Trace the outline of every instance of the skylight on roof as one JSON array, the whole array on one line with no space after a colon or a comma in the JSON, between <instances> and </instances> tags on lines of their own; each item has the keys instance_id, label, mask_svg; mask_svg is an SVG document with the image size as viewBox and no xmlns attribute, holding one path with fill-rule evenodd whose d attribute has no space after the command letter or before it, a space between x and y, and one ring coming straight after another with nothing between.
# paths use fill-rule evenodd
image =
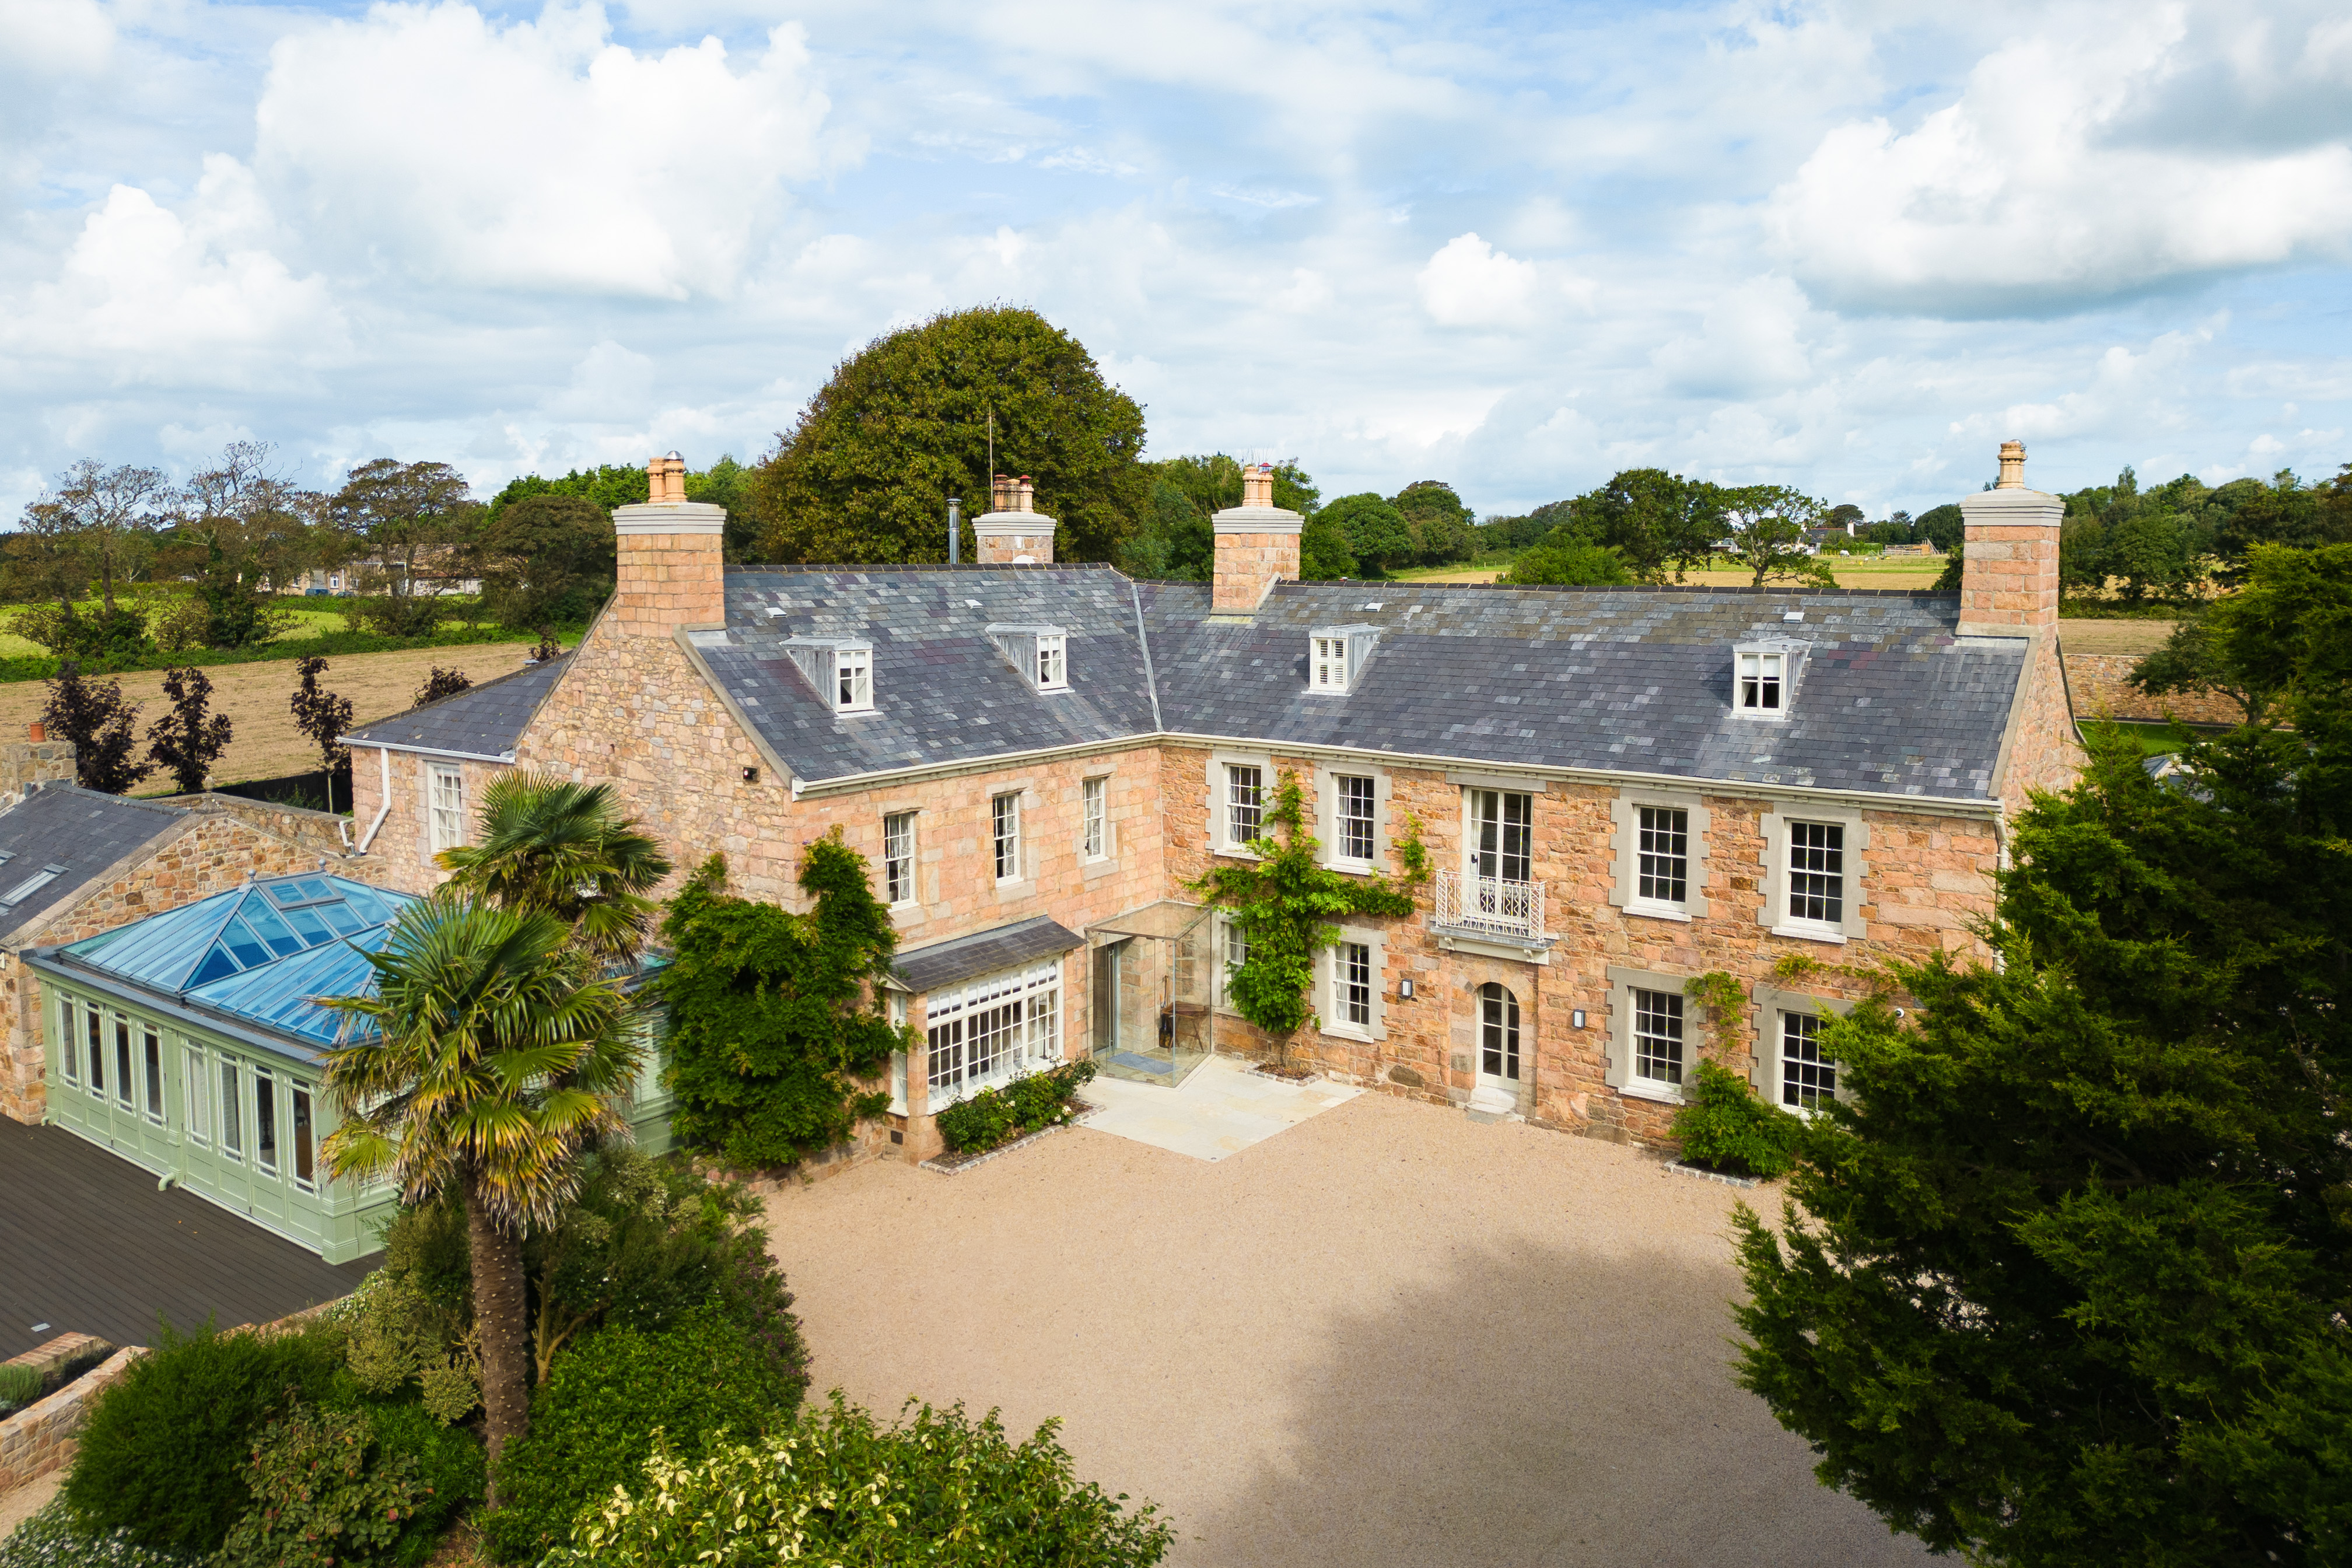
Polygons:
<instances>
[{"instance_id":1,"label":"skylight on roof","mask_svg":"<svg viewBox=\"0 0 2352 1568\"><path fill-rule=\"evenodd\" d=\"M4 895L0 895L0 905L13 906L26 897L53 882L65 869L63 866L50 865L18 884Z\"/></svg>"}]
</instances>

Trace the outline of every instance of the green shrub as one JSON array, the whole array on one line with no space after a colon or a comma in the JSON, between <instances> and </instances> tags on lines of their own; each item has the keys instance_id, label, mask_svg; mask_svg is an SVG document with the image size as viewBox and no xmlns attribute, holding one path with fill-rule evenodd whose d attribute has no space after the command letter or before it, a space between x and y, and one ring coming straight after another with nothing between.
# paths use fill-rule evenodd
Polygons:
<instances>
[{"instance_id":1,"label":"green shrub","mask_svg":"<svg viewBox=\"0 0 2352 1568\"><path fill-rule=\"evenodd\" d=\"M1078 1089L1097 1076L1097 1063L1082 1058L1045 1072L1029 1075L1002 1087L984 1089L937 1114L937 1125L948 1148L958 1152L982 1152L1033 1131L1065 1121L1074 1114L1068 1104Z\"/></svg>"},{"instance_id":2,"label":"green shrub","mask_svg":"<svg viewBox=\"0 0 2352 1568\"><path fill-rule=\"evenodd\" d=\"M482 1444L468 1429L446 1426L421 1405L404 1403L366 1406L377 1443L384 1456L408 1458L429 1494L413 1500L409 1523L395 1546L394 1561L404 1568L418 1568L428 1559L443 1531L462 1511L479 1504L485 1494L486 1458Z\"/></svg>"},{"instance_id":3,"label":"green shrub","mask_svg":"<svg viewBox=\"0 0 2352 1568\"><path fill-rule=\"evenodd\" d=\"M1753 1093L1745 1079L1710 1059L1700 1059L1689 1100L1675 1115L1672 1133L1681 1141L1684 1163L1728 1174L1774 1178L1786 1173L1794 1163L1794 1147L1803 1124L1797 1116L1769 1104Z\"/></svg>"},{"instance_id":4,"label":"green shrub","mask_svg":"<svg viewBox=\"0 0 2352 1568\"><path fill-rule=\"evenodd\" d=\"M345 1359L345 1335L338 1324L315 1321L299 1331L268 1336L252 1332L220 1333L209 1323L193 1336L181 1336L164 1322L151 1353L130 1363L121 1377L94 1400L61 1496L96 1534L122 1530L139 1545L194 1554L216 1550L250 1501L247 1471L253 1443L268 1423L298 1401L317 1402L328 1394Z\"/></svg>"},{"instance_id":5,"label":"green shrub","mask_svg":"<svg viewBox=\"0 0 2352 1568\"><path fill-rule=\"evenodd\" d=\"M1145 1568L1162 1560L1172 1541L1171 1529L1149 1504L1131 1514L1093 1483L1079 1484L1049 1422L1024 1444L1011 1443L994 1414L973 1423L959 1405L944 1413L923 1406L911 1422L887 1428L835 1394L830 1410L755 1445L726 1445L698 1461L658 1454L631 1498L609 1498L577 1523L570 1548L550 1555L550 1568L761 1568L782 1561L939 1565L945 1568Z\"/></svg>"},{"instance_id":6,"label":"green shrub","mask_svg":"<svg viewBox=\"0 0 2352 1568\"><path fill-rule=\"evenodd\" d=\"M502 1506L484 1520L485 1544L503 1563L527 1561L567 1539L575 1516L619 1486L637 1486L658 1430L675 1455L697 1460L723 1437L750 1438L789 1425L807 1384L806 1373L715 1308L703 1308L656 1334L616 1325L595 1332L554 1362L550 1377L534 1392L528 1433L509 1442L501 1454L496 1478Z\"/></svg>"},{"instance_id":7,"label":"green shrub","mask_svg":"<svg viewBox=\"0 0 2352 1568\"><path fill-rule=\"evenodd\" d=\"M627 1148L601 1149L584 1162L581 1193L553 1225L533 1231L524 1253L534 1347L541 1375L562 1350L595 1327L610 1324L651 1331L669 1327L696 1307L715 1304L763 1343L772 1355L804 1372L806 1356L780 1269L768 1251L761 1203L740 1184L711 1181L678 1156L652 1159ZM452 1384L451 1405L465 1399L463 1378L474 1357L462 1342L471 1325L470 1269L463 1208L453 1201L402 1210L387 1231L385 1264L357 1294L352 1311L379 1321L353 1331L353 1367L372 1387L387 1393L413 1375L426 1384L426 1405L446 1415L430 1384L438 1376Z\"/></svg>"},{"instance_id":8,"label":"green shrub","mask_svg":"<svg viewBox=\"0 0 2352 1568\"><path fill-rule=\"evenodd\" d=\"M268 1427L254 1446L247 1474L252 1501L230 1531L214 1564L221 1568L357 1568L393 1562L396 1546L431 1495L413 1456L384 1452L368 1415L362 1412L297 1410Z\"/></svg>"},{"instance_id":9,"label":"green shrub","mask_svg":"<svg viewBox=\"0 0 2352 1568\"><path fill-rule=\"evenodd\" d=\"M0 1415L34 1404L43 1396L45 1379L41 1372L30 1366L0 1365Z\"/></svg>"},{"instance_id":10,"label":"green shrub","mask_svg":"<svg viewBox=\"0 0 2352 1568\"><path fill-rule=\"evenodd\" d=\"M131 1540L127 1530L99 1533L78 1518L61 1497L25 1519L0 1543L0 1568L198 1568L206 1561L199 1555L168 1552L142 1546Z\"/></svg>"}]
</instances>

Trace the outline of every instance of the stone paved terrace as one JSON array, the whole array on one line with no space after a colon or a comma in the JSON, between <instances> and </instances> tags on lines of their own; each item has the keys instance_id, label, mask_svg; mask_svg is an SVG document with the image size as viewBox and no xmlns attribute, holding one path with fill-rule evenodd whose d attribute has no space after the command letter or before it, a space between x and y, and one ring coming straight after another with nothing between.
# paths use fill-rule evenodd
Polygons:
<instances>
[{"instance_id":1,"label":"stone paved terrace","mask_svg":"<svg viewBox=\"0 0 2352 1568\"><path fill-rule=\"evenodd\" d=\"M806 1324L814 1383L888 1415L908 1395L1001 1410L1019 1436L1058 1415L1080 1476L1166 1507L1180 1533L1170 1568L1528 1568L1536 1564L1641 1563L1688 1568L1862 1568L1925 1563L1925 1552L1811 1477L1810 1452L1732 1381L1730 1213L1740 1192L1675 1173L1631 1150L1386 1097L1364 1094L1213 1163L1081 1126L953 1177L881 1162L769 1199L772 1240Z\"/></svg>"},{"instance_id":2,"label":"stone paved terrace","mask_svg":"<svg viewBox=\"0 0 2352 1568\"><path fill-rule=\"evenodd\" d=\"M155 1176L57 1127L31 1127L0 1121L0 1360L21 1352L61 1331L89 1332L118 1344L152 1344L159 1311L185 1331L214 1315L222 1326L267 1321L349 1292L377 1263L380 1254L338 1266L184 1191L157 1191Z\"/></svg>"}]
</instances>

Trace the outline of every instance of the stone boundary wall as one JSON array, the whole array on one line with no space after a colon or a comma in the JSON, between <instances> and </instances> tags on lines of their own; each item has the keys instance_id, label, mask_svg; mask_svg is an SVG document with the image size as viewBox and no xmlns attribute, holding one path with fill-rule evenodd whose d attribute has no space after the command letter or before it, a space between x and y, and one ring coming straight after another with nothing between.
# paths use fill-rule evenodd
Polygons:
<instances>
[{"instance_id":1,"label":"stone boundary wall","mask_svg":"<svg viewBox=\"0 0 2352 1568\"><path fill-rule=\"evenodd\" d=\"M120 1379L132 1361L147 1353L146 1347L125 1347L65 1387L0 1422L0 1497L68 1465L77 1450L79 1427L96 1395ZM67 1332L6 1363L47 1367L62 1363L89 1346L104 1342L86 1334ZM250 1331L266 1335L286 1331L335 1306L343 1297L300 1310L265 1325L246 1324L232 1331Z\"/></svg>"},{"instance_id":2,"label":"stone boundary wall","mask_svg":"<svg viewBox=\"0 0 2352 1568\"><path fill-rule=\"evenodd\" d=\"M2139 655L2067 653L2063 661L2074 715L2079 721L2108 718L2162 722L2168 717L2186 722L2234 725L2243 722L2243 710L2233 699L2216 693L2181 692L2151 697L2126 683L2128 676L2139 661Z\"/></svg>"},{"instance_id":3,"label":"stone boundary wall","mask_svg":"<svg viewBox=\"0 0 2352 1568\"><path fill-rule=\"evenodd\" d=\"M0 1496L68 1465L76 1452L79 1426L94 1396L120 1378L132 1361L146 1352L142 1347L130 1347L118 1351L99 1366L27 1408L0 1421ZM32 1352L13 1359L8 1364L49 1364L68 1358L93 1340L89 1335L61 1334Z\"/></svg>"}]
</instances>

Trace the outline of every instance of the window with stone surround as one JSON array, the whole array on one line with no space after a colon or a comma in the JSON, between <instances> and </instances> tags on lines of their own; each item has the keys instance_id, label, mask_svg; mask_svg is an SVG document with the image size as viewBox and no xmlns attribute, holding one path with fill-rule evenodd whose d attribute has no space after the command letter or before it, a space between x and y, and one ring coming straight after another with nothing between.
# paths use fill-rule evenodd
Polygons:
<instances>
[{"instance_id":1,"label":"window with stone surround","mask_svg":"<svg viewBox=\"0 0 2352 1568\"><path fill-rule=\"evenodd\" d=\"M1841 1067L1822 1045L1828 1025L1851 1011L1853 1004L1842 999L1793 992L1761 984L1755 986L1756 1089L1764 1100L1801 1115L1811 1115L1824 1100L1838 1098L1843 1086Z\"/></svg>"},{"instance_id":2,"label":"window with stone surround","mask_svg":"<svg viewBox=\"0 0 2352 1568\"><path fill-rule=\"evenodd\" d=\"M1021 795L1016 792L993 796L992 801L993 862L995 879L1000 882L1018 880L1022 874Z\"/></svg>"},{"instance_id":3,"label":"window with stone surround","mask_svg":"<svg viewBox=\"0 0 2352 1568\"><path fill-rule=\"evenodd\" d=\"M1385 770L1352 765L1347 768L1318 770L1315 781L1315 832L1321 864L1344 871L1368 873L1378 870L1387 852L1386 833L1391 786Z\"/></svg>"},{"instance_id":4,"label":"window with stone surround","mask_svg":"<svg viewBox=\"0 0 2352 1568\"><path fill-rule=\"evenodd\" d=\"M1604 1079L1628 1097L1679 1103L1692 1067L1705 1011L1685 996L1685 977L1611 965L1607 970L1610 1000Z\"/></svg>"},{"instance_id":5,"label":"window with stone surround","mask_svg":"<svg viewBox=\"0 0 2352 1568\"><path fill-rule=\"evenodd\" d=\"M1376 827L1376 783L1372 777L1340 773L1333 778L1337 832L1335 850L1339 859L1370 864L1375 857Z\"/></svg>"},{"instance_id":6,"label":"window with stone surround","mask_svg":"<svg viewBox=\"0 0 2352 1568\"><path fill-rule=\"evenodd\" d=\"M1219 916L1223 961L1220 968L1217 993L1221 1005L1230 1007L1231 1002L1229 987L1232 976L1248 959L1250 949L1244 929L1239 921L1226 916Z\"/></svg>"},{"instance_id":7,"label":"window with stone surround","mask_svg":"<svg viewBox=\"0 0 2352 1568\"><path fill-rule=\"evenodd\" d=\"M1868 929L1861 912L1866 895L1868 829L1859 811L1803 802L1775 805L1761 817L1765 900L1758 919L1777 935L1839 943L1865 935Z\"/></svg>"},{"instance_id":8,"label":"window with stone surround","mask_svg":"<svg viewBox=\"0 0 2352 1568\"><path fill-rule=\"evenodd\" d=\"M1225 839L1230 845L1244 846L1259 837L1265 803L1265 770L1257 765L1227 764L1225 770Z\"/></svg>"},{"instance_id":9,"label":"window with stone surround","mask_svg":"<svg viewBox=\"0 0 2352 1568\"><path fill-rule=\"evenodd\" d=\"M1081 856L1087 861L1098 861L1108 858L1110 852L1108 816L1108 776L1099 776L1081 780Z\"/></svg>"},{"instance_id":10,"label":"window with stone surround","mask_svg":"<svg viewBox=\"0 0 2352 1568\"><path fill-rule=\"evenodd\" d=\"M1822 1052L1820 1038L1822 1021L1818 1015L1791 1011L1780 1012L1780 1034L1776 1068L1780 1103L1786 1108L1811 1111L1823 1100L1835 1098L1838 1068Z\"/></svg>"},{"instance_id":11,"label":"window with stone surround","mask_svg":"<svg viewBox=\"0 0 2352 1568\"><path fill-rule=\"evenodd\" d=\"M455 764L433 763L427 766L427 783L431 850L435 853L466 845L466 804L462 769Z\"/></svg>"},{"instance_id":12,"label":"window with stone surround","mask_svg":"<svg viewBox=\"0 0 2352 1568\"><path fill-rule=\"evenodd\" d=\"M917 902L916 812L887 813L883 819L885 901L895 907Z\"/></svg>"},{"instance_id":13,"label":"window with stone surround","mask_svg":"<svg viewBox=\"0 0 2352 1568\"><path fill-rule=\"evenodd\" d=\"M1336 946L1320 951L1316 957L1318 1009L1323 1033L1366 1040L1385 1039L1383 979L1385 963L1383 935L1374 929L1342 927Z\"/></svg>"}]
</instances>

